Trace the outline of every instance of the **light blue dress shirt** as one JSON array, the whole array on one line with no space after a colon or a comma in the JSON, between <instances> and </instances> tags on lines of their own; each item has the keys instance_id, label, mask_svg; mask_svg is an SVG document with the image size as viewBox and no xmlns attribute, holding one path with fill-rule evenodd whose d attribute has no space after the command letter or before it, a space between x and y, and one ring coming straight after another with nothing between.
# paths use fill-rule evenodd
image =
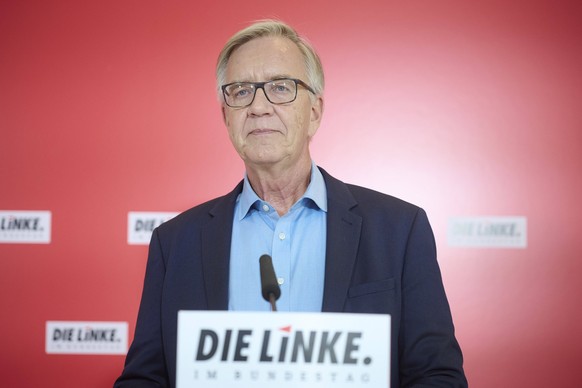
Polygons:
<instances>
[{"instance_id":1,"label":"light blue dress shirt","mask_svg":"<svg viewBox=\"0 0 582 388\"><path fill-rule=\"evenodd\" d=\"M305 193L291 208L288 213L280 217L274 208L267 202L260 199L252 188L245 175L243 189L236 202L234 214L230 261L229 296L229 310L238 311L270 311L270 304L262 298L261 289L259 258L264 254L270 255L281 290L281 295L277 302L277 309L281 311L316 312L321 311L322 305L325 268L327 193L323 176L316 166L312 163L311 180Z\"/></svg>"}]
</instances>

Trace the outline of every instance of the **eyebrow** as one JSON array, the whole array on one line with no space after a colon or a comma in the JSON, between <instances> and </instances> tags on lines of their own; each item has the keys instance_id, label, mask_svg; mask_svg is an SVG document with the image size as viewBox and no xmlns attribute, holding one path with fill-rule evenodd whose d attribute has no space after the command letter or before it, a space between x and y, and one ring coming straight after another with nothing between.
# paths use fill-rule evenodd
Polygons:
<instances>
[{"instance_id":1,"label":"eyebrow","mask_svg":"<svg viewBox=\"0 0 582 388\"><path fill-rule=\"evenodd\" d=\"M293 79L297 78L288 74L279 74L268 77L268 79L264 81L253 81L246 79L245 79L241 81L237 81L229 82L229 84L236 83L247 83L264 82L268 82L279 79Z\"/></svg>"}]
</instances>

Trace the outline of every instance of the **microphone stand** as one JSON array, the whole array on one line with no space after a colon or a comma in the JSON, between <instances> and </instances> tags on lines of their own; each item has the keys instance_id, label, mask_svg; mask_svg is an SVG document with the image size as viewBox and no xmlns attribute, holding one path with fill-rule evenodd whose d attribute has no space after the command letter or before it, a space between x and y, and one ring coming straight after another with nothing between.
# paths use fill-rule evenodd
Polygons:
<instances>
[{"instance_id":1,"label":"microphone stand","mask_svg":"<svg viewBox=\"0 0 582 388\"><path fill-rule=\"evenodd\" d=\"M269 302L271 306L271 310L272 312L276 312L277 311L276 304L276 299L274 294L273 293L269 293Z\"/></svg>"}]
</instances>

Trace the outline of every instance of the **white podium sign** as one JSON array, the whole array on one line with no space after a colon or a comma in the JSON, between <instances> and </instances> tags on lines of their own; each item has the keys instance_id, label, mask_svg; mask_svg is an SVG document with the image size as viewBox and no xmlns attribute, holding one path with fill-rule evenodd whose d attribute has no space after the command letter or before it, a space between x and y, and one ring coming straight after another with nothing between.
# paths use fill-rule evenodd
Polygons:
<instances>
[{"instance_id":1,"label":"white podium sign","mask_svg":"<svg viewBox=\"0 0 582 388\"><path fill-rule=\"evenodd\" d=\"M288 313L180 311L178 317L177 368L176 388L263 388L298 388L323 387L346 388L389 388L390 350L390 316L369 314L311 313Z\"/></svg>"}]
</instances>

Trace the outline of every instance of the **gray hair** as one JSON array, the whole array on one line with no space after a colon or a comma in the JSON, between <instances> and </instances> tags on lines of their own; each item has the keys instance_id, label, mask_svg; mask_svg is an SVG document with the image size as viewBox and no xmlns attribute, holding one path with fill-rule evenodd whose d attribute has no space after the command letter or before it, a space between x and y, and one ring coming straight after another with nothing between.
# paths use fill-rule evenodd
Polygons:
<instances>
[{"instance_id":1,"label":"gray hair","mask_svg":"<svg viewBox=\"0 0 582 388\"><path fill-rule=\"evenodd\" d=\"M225 82L226 76L226 69L230 58L234 51L244 44L254 39L262 37L283 37L288 39L297 45L303 56L308 80L307 81L314 91L316 95L322 95L324 88L324 77L323 68L319 57L315 50L307 40L299 35L292 27L278 20L260 20L233 35L224 46L219 55L216 68L216 73L217 89L219 97L222 96L221 87Z\"/></svg>"}]
</instances>

